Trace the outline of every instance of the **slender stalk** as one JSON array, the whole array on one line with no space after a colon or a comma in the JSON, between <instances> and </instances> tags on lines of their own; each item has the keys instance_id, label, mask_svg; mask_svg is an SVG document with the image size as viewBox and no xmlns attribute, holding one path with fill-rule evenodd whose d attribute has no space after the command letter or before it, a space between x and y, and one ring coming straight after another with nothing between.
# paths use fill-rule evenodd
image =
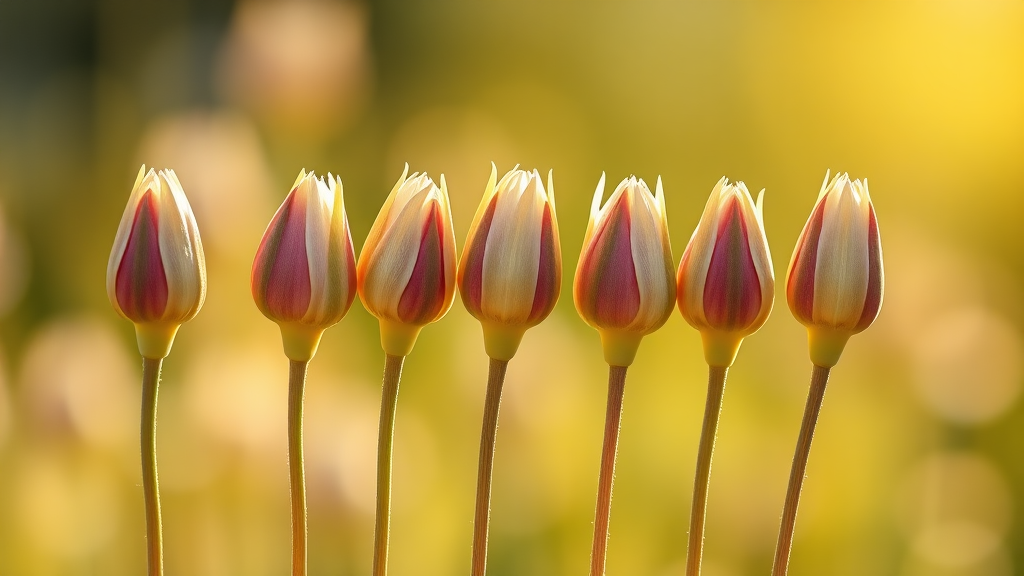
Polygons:
<instances>
[{"instance_id":1,"label":"slender stalk","mask_svg":"<svg viewBox=\"0 0 1024 576\"><path fill-rule=\"evenodd\" d=\"M156 453L156 418L158 391L162 359L143 358L141 422L141 447L142 473L147 533L148 576L163 576L163 554L161 513L159 495Z\"/></svg>"},{"instance_id":2,"label":"slender stalk","mask_svg":"<svg viewBox=\"0 0 1024 576\"><path fill-rule=\"evenodd\" d=\"M811 382L793 462L783 512L782 519L772 572L772 576L786 576L790 556L795 525L796 514L806 469L807 461L815 427L831 369L815 365L812 371Z\"/></svg>"},{"instance_id":3,"label":"slender stalk","mask_svg":"<svg viewBox=\"0 0 1024 576\"><path fill-rule=\"evenodd\" d=\"M288 418L288 457L290 484L292 530L292 576L305 576L307 571L307 526L303 447L303 417L304 389L309 361L300 361L290 360L289 369Z\"/></svg>"},{"instance_id":4,"label":"slender stalk","mask_svg":"<svg viewBox=\"0 0 1024 576\"><path fill-rule=\"evenodd\" d=\"M384 369L378 443L377 466L377 490L376 517L374 541L374 553L372 569L373 576L386 576L388 555L391 493L392 458L395 415L400 378L405 357L387 354Z\"/></svg>"},{"instance_id":5,"label":"slender stalk","mask_svg":"<svg viewBox=\"0 0 1024 576\"><path fill-rule=\"evenodd\" d=\"M700 576L708 492L712 460L728 367L709 366L708 390L696 466L691 510L688 545L688 553L685 572L686 576Z\"/></svg>"},{"instance_id":6,"label":"slender stalk","mask_svg":"<svg viewBox=\"0 0 1024 576\"><path fill-rule=\"evenodd\" d=\"M492 472L496 433L502 388L508 364L508 360L498 360L490 359L480 445L472 558L472 576L484 576L486 569Z\"/></svg>"},{"instance_id":7,"label":"slender stalk","mask_svg":"<svg viewBox=\"0 0 1024 576\"><path fill-rule=\"evenodd\" d=\"M627 367L619 366L609 366L609 387L601 466L599 480L592 551L590 576L604 576L609 532L610 509L618 440Z\"/></svg>"}]
</instances>

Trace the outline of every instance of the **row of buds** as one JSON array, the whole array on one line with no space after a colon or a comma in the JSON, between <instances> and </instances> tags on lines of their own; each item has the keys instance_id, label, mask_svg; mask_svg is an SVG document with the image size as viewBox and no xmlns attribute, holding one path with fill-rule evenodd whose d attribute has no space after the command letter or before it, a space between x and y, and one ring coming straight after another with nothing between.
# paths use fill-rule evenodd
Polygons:
<instances>
[{"instance_id":1,"label":"row of buds","mask_svg":"<svg viewBox=\"0 0 1024 576\"><path fill-rule=\"evenodd\" d=\"M267 229L252 267L252 292L260 311L280 325L290 359L310 359L324 330L344 317L357 291L365 307L380 319L384 351L401 357L409 353L422 326L442 318L453 303L457 283L468 311L482 322L488 355L499 360L512 358L525 331L549 315L559 295L562 270L552 177L548 173L546 189L539 172L513 169L498 181L494 165L458 266L447 190L443 175L439 187L425 174L403 172L374 222L357 263L345 212L341 180L328 174L327 181L303 170ZM702 333L709 364L730 366L741 341L765 322L774 301L774 274L763 221L763 189L755 203L743 182L718 181L674 275L663 189L659 178L654 194L642 179L626 178L604 203L604 174L596 189L574 283L574 303L584 320L600 331L609 363L629 366L641 338L664 325L676 301L685 319ZM136 324L140 346L151 357L165 357L178 325L196 315L205 295L205 264L195 220L173 171L141 170L117 234L108 267L107 289L116 310ZM810 328L813 361L833 366L849 336L866 328L878 313L882 296L883 274L878 227L866 184L842 174L824 181L817 203L799 239L787 277L787 298L796 318Z\"/></svg>"}]
</instances>

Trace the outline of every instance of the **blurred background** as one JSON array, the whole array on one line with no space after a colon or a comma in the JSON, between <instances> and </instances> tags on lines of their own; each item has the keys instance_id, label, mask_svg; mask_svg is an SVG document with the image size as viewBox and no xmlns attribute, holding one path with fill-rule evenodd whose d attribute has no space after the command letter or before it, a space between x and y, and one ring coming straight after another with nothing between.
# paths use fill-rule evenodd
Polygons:
<instances>
[{"instance_id":1,"label":"blurred background","mask_svg":"<svg viewBox=\"0 0 1024 576\"><path fill-rule=\"evenodd\" d=\"M1024 572L1024 407L1019 400L1024 371L1024 4L1016 0L718 3L435 0L431 2L260 1L0 0L0 574L16 576L133 576L145 570L144 525L137 440L140 367L132 326L112 312L103 287L109 249L139 164L175 168L195 211L208 257L209 297L200 315L182 329L164 370L158 436L168 574L197 576L278 576L288 571L289 529L285 434L287 366L276 327L259 314L249 295L249 268L263 230L301 168L341 174L357 250L402 166L447 177L460 247L494 160L500 174L516 165L554 171L565 264L562 298L552 317L529 333L508 373L496 454L489 573L494 576L578 576L587 573L607 380L597 334L576 317L570 288L595 184L605 170L612 185L631 174L664 182L677 261L715 182L724 175L766 192L765 219L779 283L827 168L870 180L883 240L888 285L876 325L852 340L830 383L813 449L798 521L791 575L1004 576ZM479 327L458 301L446 318L425 330L407 363L398 407L391 566L394 576L468 574L477 455L486 366ZM774 315L745 344L729 379L711 483L705 576L767 575L810 370L804 332L779 297ZM706 373L698 335L676 314L662 330L647 338L629 375L615 489L608 574L627 576L681 576ZM357 304L342 323L328 331L310 371L305 418L312 575L349 576L370 572L376 428L382 361L375 320Z\"/></svg>"}]
</instances>

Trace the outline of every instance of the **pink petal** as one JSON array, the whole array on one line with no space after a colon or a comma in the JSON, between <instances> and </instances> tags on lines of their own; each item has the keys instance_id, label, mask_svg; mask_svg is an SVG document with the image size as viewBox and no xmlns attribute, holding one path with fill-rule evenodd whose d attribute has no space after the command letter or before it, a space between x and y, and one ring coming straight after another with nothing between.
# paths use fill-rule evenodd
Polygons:
<instances>
[{"instance_id":1,"label":"pink petal","mask_svg":"<svg viewBox=\"0 0 1024 576\"><path fill-rule=\"evenodd\" d=\"M253 269L252 284L254 298L268 316L278 321L298 321L305 315L309 307L311 292L310 278L305 233L306 207L294 190L271 222L258 250Z\"/></svg>"},{"instance_id":2,"label":"pink petal","mask_svg":"<svg viewBox=\"0 0 1024 576\"><path fill-rule=\"evenodd\" d=\"M117 272L115 289L118 305L125 316L136 322L160 320L166 309L168 298L168 284L160 252L158 229L158 213L157 202L152 190L147 190L140 200L136 211L128 241Z\"/></svg>"},{"instance_id":3,"label":"pink petal","mask_svg":"<svg viewBox=\"0 0 1024 576\"><path fill-rule=\"evenodd\" d=\"M486 243L495 211L498 198L496 194L492 199L481 219L473 237L467 241L467 254L460 287L464 303L468 311L475 316L482 314L482 289L483 265Z\"/></svg>"},{"instance_id":4,"label":"pink petal","mask_svg":"<svg viewBox=\"0 0 1024 576\"><path fill-rule=\"evenodd\" d=\"M528 319L529 323L539 322L551 312L557 300L560 291L561 277L561 268L557 253L552 224L551 206L545 206L542 222L540 254L537 283L531 312Z\"/></svg>"},{"instance_id":5,"label":"pink petal","mask_svg":"<svg viewBox=\"0 0 1024 576\"><path fill-rule=\"evenodd\" d=\"M718 232L708 271L703 297L705 317L712 328L723 330L740 330L748 327L757 319L762 299L760 284L750 250L746 227L737 199L733 197L729 199L719 223Z\"/></svg>"},{"instance_id":6,"label":"pink petal","mask_svg":"<svg viewBox=\"0 0 1024 576\"><path fill-rule=\"evenodd\" d=\"M444 256L442 246L442 239L444 235L442 219L439 206L434 203L424 224L420 246L415 266L400 300L398 308L398 316L405 323L419 325L428 323L435 319L442 309L445 299Z\"/></svg>"},{"instance_id":7,"label":"pink petal","mask_svg":"<svg viewBox=\"0 0 1024 576\"><path fill-rule=\"evenodd\" d=\"M823 221L825 202L821 201L808 221L798 241L798 246L793 258L786 286L788 302L795 317L801 322L806 324L813 321L814 294L814 284L818 247Z\"/></svg>"},{"instance_id":8,"label":"pink petal","mask_svg":"<svg viewBox=\"0 0 1024 576\"><path fill-rule=\"evenodd\" d=\"M869 273L866 299L862 313L855 330L860 331L866 329L874 320L878 314L882 298L882 271L880 243L875 212L872 205L869 214L868 247L869 253Z\"/></svg>"},{"instance_id":9,"label":"pink petal","mask_svg":"<svg viewBox=\"0 0 1024 576\"><path fill-rule=\"evenodd\" d=\"M631 323L639 311L640 295L632 253L630 233L630 215L628 211L627 195L622 195L607 217L601 229L596 232L582 266L576 288L582 315L597 326L605 328L623 328Z\"/></svg>"}]
</instances>

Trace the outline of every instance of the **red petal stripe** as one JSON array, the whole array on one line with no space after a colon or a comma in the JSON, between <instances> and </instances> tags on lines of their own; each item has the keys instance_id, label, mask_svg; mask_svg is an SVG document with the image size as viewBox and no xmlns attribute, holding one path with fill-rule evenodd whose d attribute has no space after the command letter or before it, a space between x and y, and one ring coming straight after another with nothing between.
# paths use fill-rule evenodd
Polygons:
<instances>
[{"instance_id":1,"label":"red petal stripe","mask_svg":"<svg viewBox=\"0 0 1024 576\"><path fill-rule=\"evenodd\" d=\"M402 322L419 325L428 323L434 320L443 307L446 288L444 274L442 240L443 236L442 221L438 204L434 202L429 215L424 224L420 246L415 266L400 300L397 313Z\"/></svg>"},{"instance_id":2,"label":"red petal stripe","mask_svg":"<svg viewBox=\"0 0 1024 576\"><path fill-rule=\"evenodd\" d=\"M137 207L128 241L120 262L116 277L115 291L119 307L126 317L136 322L160 320L166 309L168 298L168 286L160 252L158 230L158 210L155 196L151 190L146 190Z\"/></svg>"},{"instance_id":3,"label":"red petal stripe","mask_svg":"<svg viewBox=\"0 0 1024 576\"><path fill-rule=\"evenodd\" d=\"M532 309L527 322L532 323L538 322L546 317L552 310L557 300L560 289L561 277L561 270L556 253L557 248L554 243L554 234L552 226L552 218L550 206L545 206L542 222L540 254L537 282Z\"/></svg>"},{"instance_id":4,"label":"red petal stripe","mask_svg":"<svg viewBox=\"0 0 1024 576\"><path fill-rule=\"evenodd\" d=\"M798 246L790 269L786 288L789 305L795 317L804 324L813 322L814 290L814 283L817 255L824 215L825 201L821 200L806 225L798 242Z\"/></svg>"},{"instance_id":5,"label":"red petal stripe","mask_svg":"<svg viewBox=\"0 0 1024 576\"><path fill-rule=\"evenodd\" d=\"M736 197L731 197L725 207L725 216L720 222L717 236L709 267L703 294L704 314L711 328L723 330L741 330L749 327L756 319L761 308L762 298L760 284L750 250L746 227Z\"/></svg>"},{"instance_id":6,"label":"red petal stripe","mask_svg":"<svg viewBox=\"0 0 1024 576\"><path fill-rule=\"evenodd\" d=\"M257 254L253 280L260 279L260 286L254 285L254 292L257 302L263 301L264 311L276 321L298 321L305 315L309 307L311 291L308 257L306 251L305 222L306 204L297 200L294 190L272 222Z\"/></svg>"},{"instance_id":7,"label":"red petal stripe","mask_svg":"<svg viewBox=\"0 0 1024 576\"><path fill-rule=\"evenodd\" d=\"M622 195L601 229L596 232L580 273L580 281L577 288L583 316L601 328L624 328L634 320L639 310L640 296L631 250L630 221L626 195Z\"/></svg>"},{"instance_id":8,"label":"red petal stripe","mask_svg":"<svg viewBox=\"0 0 1024 576\"><path fill-rule=\"evenodd\" d=\"M473 238L467 240L467 254L460 287L463 301L467 309L474 317L478 317L482 312L482 283L483 263L487 239L496 208L497 195L495 195L486 209L476 230Z\"/></svg>"},{"instance_id":9,"label":"red petal stripe","mask_svg":"<svg viewBox=\"0 0 1024 576\"><path fill-rule=\"evenodd\" d=\"M876 318L880 307L882 296L882 283L881 252L875 212L872 205L869 214L869 231L868 240L869 262L869 276L865 303L862 313L855 330L860 331L866 329Z\"/></svg>"}]
</instances>

